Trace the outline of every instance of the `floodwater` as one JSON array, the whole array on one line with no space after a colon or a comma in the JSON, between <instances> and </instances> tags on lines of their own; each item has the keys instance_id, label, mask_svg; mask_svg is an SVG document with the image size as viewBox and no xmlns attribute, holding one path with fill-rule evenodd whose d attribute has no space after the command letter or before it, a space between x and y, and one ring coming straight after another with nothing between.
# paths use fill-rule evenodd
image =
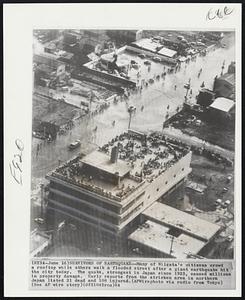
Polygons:
<instances>
[{"instance_id":1,"label":"floodwater","mask_svg":"<svg viewBox=\"0 0 245 300\"><path fill-rule=\"evenodd\" d=\"M129 114L127 110L129 105L134 105L136 108L136 112L132 117L131 124L131 128L136 130L148 132L156 130L161 131L167 112L170 116L176 112L177 107L182 106L186 92L184 85L190 79L193 98L197 95L203 81L206 88L212 89L213 82L215 75L220 75L223 63L225 60L225 67L224 72L226 72L230 62L235 60L234 36L233 34L228 37L226 42L227 48L220 48L210 52L205 57L199 56L196 61L192 61L188 64L183 63L180 71L172 74L167 74L165 79L156 80L153 84L143 88L142 92L132 93L127 102L123 101L116 104L112 103L108 109L101 113L90 118L85 118L77 122L75 127L68 134L58 137L56 141L52 143L44 145L36 157L36 147L37 141L33 140L33 152L32 169L34 177L44 177L46 173L56 167L58 163L68 160L80 151L86 153L97 147L102 145L115 136L127 130L129 121ZM82 143L81 148L69 153L67 149L68 144L76 139L80 139ZM152 62L153 69L152 76L162 74L164 66L160 63ZM202 75L198 78L197 74L202 67ZM115 121L115 125L113 127L113 121ZM178 87L174 89L175 84Z\"/></svg>"}]
</instances>

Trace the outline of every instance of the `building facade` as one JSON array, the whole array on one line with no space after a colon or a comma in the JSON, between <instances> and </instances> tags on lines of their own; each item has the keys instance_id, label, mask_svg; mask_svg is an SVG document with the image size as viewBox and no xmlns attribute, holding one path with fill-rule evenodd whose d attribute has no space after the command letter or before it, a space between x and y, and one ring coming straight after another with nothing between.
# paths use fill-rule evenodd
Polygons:
<instances>
[{"instance_id":1,"label":"building facade","mask_svg":"<svg viewBox=\"0 0 245 300\"><path fill-rule=\"evenodd\" d=\"M123 232L127 224L134 220L142 211L169 191L179 185L191 171L190 165L191 159L191 152L187 149L182 148L177 145L172 145L165 141L160 139L152 139L157 146L153 147L151 138L151 150L143 144L141 138L137 137L133 137L128 135L122 139L121 137L117 138L121 147L111 142L103 148L88 155L82 158L78 157L62 166L46 176L50 182L49 193L46 199L49 211L58 212L63 214L70 218L96 226L103 230L113 233L118 233ZM146 151L156 152L155 156L153 156ZM131 143L134 143L135 150L131 149ZM150 138L146 136L146 141L149 143ZM177 150L175 155L175 146ZM142 159L143 155L146 159Z\"/></svg>"}]
</instances>

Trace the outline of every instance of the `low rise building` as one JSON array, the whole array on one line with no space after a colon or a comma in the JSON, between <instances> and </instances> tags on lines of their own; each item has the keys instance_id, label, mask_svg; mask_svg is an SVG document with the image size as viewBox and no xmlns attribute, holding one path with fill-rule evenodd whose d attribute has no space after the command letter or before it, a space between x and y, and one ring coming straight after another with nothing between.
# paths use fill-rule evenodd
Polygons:
<instances>
[{"instance_id":1,"label":"low rise building","mask_svg":"<svg viewBox=\"0 0 245 300\"><path fill-rule=\"evenodd\" d=\"M166 48L162 43L157 40L146 38L144 38L132 43L126 47L127 50L138 54L143 54L147 56L148 57L152 57L157 58L162 61L167 61L165 62L176 64L177 62L177 51Z\"/></svg>"},{"instance_id":2,"label":"low rise building","mask_svg":"<svg viewBox=\"0 0 245 300\"><path fill-rule=\"evenodd\" d=\"M236 66L235 61L232 61L228 67L228 73L231 74L235 74Z\"/></svg>"},{"instance_id":3,"label":"low rise building","mask_svg":"<svg viewBox=\"0 0 245 300\"><path fill-rule=\"evenodd\" d=\"M213 240L221 230L221 227L217 225L184 212L159 202L155 202L150 207L145 210L142 214L146 220L143 224L130 235L129 239L131 246L139 248L140 252L151 255L153 253L160 257L165 257L183 259L197 255L201 255L202 252L205 246Z\"/></svg>"},{"instance_id":4,"label":"low rise building","mask_svg":"<svg viewBox=\"0 0 245 300\"><path fill-rule=\"evenodd\" d=\"M216 95L216 97L223 97L235 100L235 73L227 73L215 79L214 83L214 87L213 89Z\"/></svg>"},{"instance_id":5,"label":"low rise building","mask_svg":"<svg viewBox=\"0 0 245 300\"><path fill-rule=\"evenodd\" d=\"M158 54L159 54L167 58L176 59L177 57L177 51L169 49L165 47L163 47L159 52L158 50Z\"/></svg>"},{"instance_id":6,"label":"low rise building","mask_svg":"<svg viewBox=\"0 0 245 300\"><path fill-rule=\"evenodd\" d=\"M30 242L31 250L30 248L30 253L31 257L37 257L43 254L45 250L47 250L50 245L51 245L52 239L51 235L48 235L42 232L37 231L37 229L36 229L31 232Z\"/></svg>"},{"instance_id":7,"label":"low rise building","mask_svg":"<svg viewBox=\"0 0 245 300\"><path fill-rule=\"evenodd\" d=\"M122 41L128 43L129 43L142 39L143 35L143 30L107 30L107 35L112 38L116 40Z\"/></svg>"},{"instance_id":8,"label":"low rise building","mask_svg":"<svg viewBox=\"0 0 245 300\"><path fill-rule=\"evenodd\" d=\"M235 103L234 101L223 97L219 97L214 100L214 101L208 108L209 112L211 115L211 117L213 117L217 119L218 122L221 118L224 119L229 118L234 113Z\"/></svg>"}]
</instances>

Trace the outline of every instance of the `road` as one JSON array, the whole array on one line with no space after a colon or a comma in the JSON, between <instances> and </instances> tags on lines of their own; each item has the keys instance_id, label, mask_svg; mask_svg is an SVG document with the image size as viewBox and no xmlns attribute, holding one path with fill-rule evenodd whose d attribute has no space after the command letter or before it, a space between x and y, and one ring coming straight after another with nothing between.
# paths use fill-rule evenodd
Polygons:
<instances>
[{"instance_id":1,"label":"road","mask_svg":"<svg viewBox=\"0 0 245 300\"><path fill-rule=\"evenodd\" d=\"M235 159L234 158L234 152L222 148L216 145L213 145L200 139L196 137L191 137L190 139L190 136L185 134L180 130L170 127L166 128L164 128L163 133L167 136L179 139L185 143L190 146L203 147L207 150L213 152L218 153L224 157L228 158L231 160Z\"/></svg>"}]
</instances>

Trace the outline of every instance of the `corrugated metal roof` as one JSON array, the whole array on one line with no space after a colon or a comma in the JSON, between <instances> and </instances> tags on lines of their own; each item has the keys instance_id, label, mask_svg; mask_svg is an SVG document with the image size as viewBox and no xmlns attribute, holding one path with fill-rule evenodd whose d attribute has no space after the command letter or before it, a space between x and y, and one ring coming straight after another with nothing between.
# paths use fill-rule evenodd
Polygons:
<instances>
[{"instance_id":1,"label":"corrugated metal roof","mask_svg":"<svg viewBox=\"0 0 245 300\"><path fill-rule=\"evenodd\" d=\"M158 50L158 54L160 54L171 58L175 55L176 55L177 52L176 51L163 47L165 48L162 48L159 52Z\"/></svg>"},{"instance_id":2,"label":"corrugated metal roof","mask_svg":"<svg viewBox=\"0 0 245 300\"><path fill-rule=\"evenodd\" d=\"M218 78L218 80L224 80L231 84L231 85L235 85L235 74L233 73L227 73L223 75Z\"/></svg>"},{"instance_id":3,"label":"corrugated metal roof","mask_svg":"<svg viewBox=\"0 0 245 300\"><path fill-rule=\"evenodd\" d=\"M144 38L146 39L142 39L135 42L133 44L137 45L137 46L150 51L154 52L156 51L158 47L162 47L162 44L159 43L151 40L152 39Z\"/></svg>"}]
</instances>

